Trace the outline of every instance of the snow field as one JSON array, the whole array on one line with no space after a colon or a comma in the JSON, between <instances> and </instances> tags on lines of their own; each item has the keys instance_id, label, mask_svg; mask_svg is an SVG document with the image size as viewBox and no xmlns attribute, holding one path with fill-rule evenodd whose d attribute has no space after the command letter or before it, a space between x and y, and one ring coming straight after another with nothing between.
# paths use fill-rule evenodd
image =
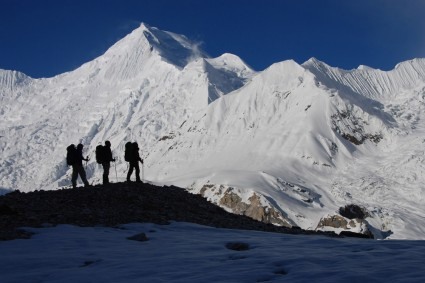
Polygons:
<instances>
[{"instance_id":1,"label":"snow field","mask_svg":"<svg viewBox=\"0 0 425 283\"><path fill-rule=\"evenodd\" d=\"M285 281L298 282L358 282L362 281L375 282L422 282L425 278L423 273L424 265L423 257L425 246L423 241L378 241L347 238L339 239L314 236L291 235L251 231L220 229L185 223L172 223L168 225L140 224L127 224L117 228L95 227L82 228L68 225L62 225L50 228L31 229L35 234L31 239L0 242L0 265L3 270L0 274L1 282L169 282L281 282ZM249 249L240 251L230 249L225 246L230 243L246 244ZM149 241L142 242L126 239L140 233L145 233Z\"/></svg>"}]
</instances>

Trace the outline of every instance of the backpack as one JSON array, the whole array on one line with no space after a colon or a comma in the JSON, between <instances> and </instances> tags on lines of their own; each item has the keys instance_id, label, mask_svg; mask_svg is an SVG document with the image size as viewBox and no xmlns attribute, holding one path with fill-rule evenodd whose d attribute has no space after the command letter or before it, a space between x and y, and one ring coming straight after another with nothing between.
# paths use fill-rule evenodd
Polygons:
<instances>
[{"instance_id":1,"label":"backpack","mask_svg":"<svg viewBox=\"0 0 425 283\"><path fill-rule=\"evenodd\" d=\"M67 165L74 165L76 163L77 159L77 154L76 149L74 144L70 144L66 149L67 149L67 155L66 157Z\"/></svg>"},{"instance_id":2,"label":"backpack","mask_svg":"<svg viewBox=\"0 0 425 283\"><path fill-rule=\"evenodd\" d=\"M105 154L105 147L102 145L97 145L95 151L96 162L100 164L107 162Z\"/></svg>"},{"instance_id":3,"label":"backpack","mask_svg":"<svg viewBox=\"0 0 425 283\"><path fill-rule=\"evenodd\" d=\"M124 157L125 161L130 162L132 160L133 156L133 144L131 142L127 142L125 145L125 155Z\"/></svg>"}]
</instances>

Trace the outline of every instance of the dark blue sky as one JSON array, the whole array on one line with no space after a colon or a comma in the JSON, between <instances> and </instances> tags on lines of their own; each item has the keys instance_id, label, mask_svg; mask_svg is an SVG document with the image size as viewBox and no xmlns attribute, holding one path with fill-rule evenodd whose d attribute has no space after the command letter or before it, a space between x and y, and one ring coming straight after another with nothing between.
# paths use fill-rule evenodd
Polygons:
<instances>
[{"instance_id":1,"label":"dark blue sky","mask_svg":"<svg viewBox=\"0 0 425 283\"><path fill-rule=\"evenodd\" d=\"M392 69L398 62L419 57L425 57L425 1L417 0L232 0L116 0L0 0L0 68L20 71L35 78L52 76L72 70L102 54L117 41L144 22L160 29L182 34L193 40L202 42L202 48L214 58L226 52L236 54L256 70L262 70L273 63L289 59L302 63L310 58L315 57L333 66L348 69L355 68L361 64L384 70Z\"/></svg>"}]
</instances>

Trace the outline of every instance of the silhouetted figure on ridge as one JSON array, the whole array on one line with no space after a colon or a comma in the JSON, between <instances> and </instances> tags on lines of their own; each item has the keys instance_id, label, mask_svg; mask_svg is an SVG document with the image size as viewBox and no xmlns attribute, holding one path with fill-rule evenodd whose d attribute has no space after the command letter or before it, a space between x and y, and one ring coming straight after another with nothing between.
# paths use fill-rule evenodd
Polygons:
<instances>
[{"instance_id":1,"label":"silhouetted figure on ridge","mask_svg":"<svg viewBox=\"0 0 425 283\"><path fill-rule=\"evenodd\" d=\"M72 165L73 170L72 175L72 182L73 188L76 188L78 175L79 175L85 185L85 187L89 187L90 186L87 180L85 170L83 166L83 160L85 161L89 161L89 157L85 158L84 159L82 151L83 149L83 145L79 143L75 152L75 161Z\"/></svg>"},{"instance_id":2,"label":"silhouetted figure on ridge","mask_svg":"<svg viewBox=\"0 0 425 283\"><path fill-rule=\"evenodd\" d=\"M105 145L103 148L104 160L103 158L102 164L101 162L104 171L103 174L103 183L104 185L109 184L109 176L110 166L110 162L115 162L115 160L112 155L111 146L111 145L110 141L105 141Z\"/></svg>"},{"instance_id":3,"label":"silhouetted figure on ridge","mask_svg":"<svg viewBox=\"0 0 425 283\"><path fill-rule=\"evenodd\" d=\"M127 176L127 182L130 182L131 176L133 172L134 168L135 170L136 178L136 182L141 182L140 175L139 160L143 165L143 161L141 158L139 154L139 148L137 142L131 143L132 142L127 142L125 146L125 161L129 162L129 170Z\"/></svg>"}]
</instances>

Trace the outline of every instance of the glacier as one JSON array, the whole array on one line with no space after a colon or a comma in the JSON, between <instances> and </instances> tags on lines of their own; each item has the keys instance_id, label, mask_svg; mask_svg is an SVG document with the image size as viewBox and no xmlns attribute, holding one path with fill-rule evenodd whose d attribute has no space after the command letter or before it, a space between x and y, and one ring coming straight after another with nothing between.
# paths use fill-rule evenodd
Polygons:
<instances>
[{"instance_id":1,"label":"glacier","mask_svg":"<svg viewBox=\"0 0 425 283\"><path fill-rule=\"evenodd\" d=\"M83 143L91 161L85 166L90 182L100 183L102 170L94 160L94 148L109 139L116 158L116 174L111 170L111 181L123 181L128 167L123 157L125 141L137 141L142 149L141 154L145 161L144 176L148 182L181 186L194 193L199 193L230 211L229 196L236 196L247 205L255 199L268 213L272 210L278 214L276 221L305 229L319 229L319 222L324 218L339 215L340 208L354 203L368 213L365 221L344 229L360 232L367 228L377 238L408 239L425 239L424 178L424 128L421 122L424 118L425 78L425 59L419 58L400 63L391 71L377 70L364 66L351 70L342 70L313 58L302 64L289 60L276 63L262 71L254 71L236 55L226 54L212 59L194 43L184 36L142 25L110 48L101 56L73 71L50 78L33 79L17 71L0 70L0 150L0 191L54 189L70 185L70 170L65 162L65 147L71 143ZM342 228L320 227L338 232Z\"/></svg>"}]
</instances>

